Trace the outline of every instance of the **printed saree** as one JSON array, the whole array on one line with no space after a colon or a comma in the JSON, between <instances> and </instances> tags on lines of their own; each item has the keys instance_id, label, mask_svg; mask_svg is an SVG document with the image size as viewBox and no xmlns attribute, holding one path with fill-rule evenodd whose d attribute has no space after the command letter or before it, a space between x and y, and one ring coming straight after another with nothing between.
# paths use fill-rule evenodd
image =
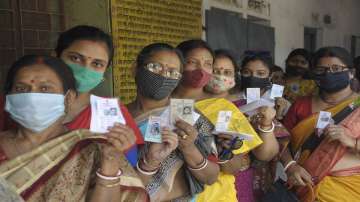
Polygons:
<instances>
[{"instance_id":1,"label":"printed saree","mask_svg":"<svg viewBox=\"0 0 360 202\"><path fill-rule=\"evenodd\" d=\"M97 142L102 141L103 137L99 135L95 135L84 129L71 132L53 139L33 150L8 161L3 162L0 166L0 187L5 187L8 193L17 194L18 199L20 197L26 201L40 202L51 201L55 202L59 201L86 201L86 199L91 192L95 185L95 172L99 165L100 150ZM121 167L123 174L121 177L121 185L118 190L122 192L122 197L120 201L132 201L139 202L148 201L148 196L141 181L132 167L127 161L125 156L118 160L121 162Z\"/></svg>"},{"instance_id":2,"label":"printed saree","mask_svg":"<svg viewBox=\"0 0 360 202\"><path fill-rule=\"evenodd\" d=\"M146 187L146 189L150 195L151 201L162 201L172 190L176 174L183 169L188 186L190 191L187 195L180 198L174 199L172 201L180 202L185 201L190 201L191 197L196 194L203 191L204 185L191 175L190 171L184 167L184 161L181 152L175 150L162 162L159 170L152 178ZM210 157L214 154L216 154L216 149L214 145L214 141L212 136L210 132L213 128L210 122L200 116L194 125L199 133L198 137L195 142L195 144L198 148L201 153L205 156ZM164 113L168 113L168 107L158 108L142 114L135 118L139 128L144 136L147 126L149 116L160 116ZM144 147L141 149L139 157L145 154L150 143L145 143Z\"/></svg>"},{"instance_id":3,"label":"printed saree","mask_svg":"<svg viewBox=\"0 0 360 202\"><path fill-rule=\"evenodd\" d=\"M324 200L325 201L339 201L337 195L341 194L344 190L344 187L353 186L359 186L360 172L360 166L358 166L344 170L333 172L332 169L336 164L349 150L338 141L330 142L325 139L321 141L319 145L312 151L302 148L306 143L307 139L311 137L314 133L316 122L318 117L318 113L315 113L298 123L292 130L291 145L292 152L295 154L295 158L298 162L301 165L316 179L314 188L310 186L297 188L297 193L301 201L311 201L318 200L323 201L324 196L329 200ZM353 138L360 138L360 131L359 127L356 123L360 121L360 112L358 108L343 120L339 124L345 128ZM352 98L324 111L331 112L333 116L341 113L343 109L349 106L353 108L357 98ZM329 199L329 194L323 194L330 191L331 193L332 200ZM355 195L360 198L360 192L358 191ZM354 199L348 194L349 199ZM330 190L327 188L333 188Z\"/></svg>"}]
</instances>

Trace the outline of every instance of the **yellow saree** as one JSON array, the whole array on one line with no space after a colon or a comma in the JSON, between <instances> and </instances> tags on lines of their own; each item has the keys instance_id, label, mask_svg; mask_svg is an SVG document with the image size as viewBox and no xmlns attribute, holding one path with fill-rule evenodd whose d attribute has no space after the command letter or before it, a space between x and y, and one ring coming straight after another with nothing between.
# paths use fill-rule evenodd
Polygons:
<instances>
[{"instance_id":1,"label":"yellow saree","mask_svg":"<svg viewBox=\"0 0 360 202\"><path fill-rule=\"evenodd\" d=\"M42 202L43 201L86 201L86 197L90 193L95 181L95 172L98 167L99 159L99 148L96 142L103 138L101 136L92 134L87 130L78 130L58 137L25 154L24 154L0 164L0 177L6 181L7 186L13 193L17 193L26 201ZM139 202L148 201L148 196L142 183L133 169L124 156L120 160L123 173L121 177L121 185L119 189L122 193L122 197L121 201L137 201Z\"/></svg>"},{"instance_id":2,"label":"yellow saree","mask_svg":"<svg viewBox=\"0 0 360 202\"><path fill-rule=\"evenodd\" d=\"M341 197L346 198L346 201L353 201L353 199L360 197L360 191L355 191L346 187L359 186L360 175L360 166L339 172L337 177L331 170L347 151L347 148L342 145L338 141L330 142L325 139L312 151L302 148L309 137L313 134L316 122L318 117L318 113L316 113L297 124L292 130L292 140L291 138L292 151L298 154L298 163L304 167L316 180L315 183L319 183L314 187L309 186L306 188L303 187L296 189L301 201L325 201L329 202L342 201ZM339 123L347 130L357 133L352 126L355 121L359 121L359 110L354 111L342 121ZM331 112L333 116L338 114L347 107L352 105L357 98L351 98L333 107L326 110L326 111ZM356 138L360 134L354 134ZM344 191L348 194L343 195Z\"/></svg>"}]
</instances>

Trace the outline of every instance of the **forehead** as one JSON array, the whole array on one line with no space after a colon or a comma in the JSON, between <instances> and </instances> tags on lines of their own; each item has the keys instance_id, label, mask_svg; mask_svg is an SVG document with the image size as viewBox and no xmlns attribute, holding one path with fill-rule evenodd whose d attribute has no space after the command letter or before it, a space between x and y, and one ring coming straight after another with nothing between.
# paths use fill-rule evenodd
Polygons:
<instances>
[{"instance_id":1,"label":"forehead","mask_svg":"<svg viewBox=\"0 0 360 202\"><path fill-rule=\"evenodd\" d=\"M246 64L244 68L245 69L253 71L270 71L269 69L262 61L258 60L253 60L255 61L251 61Z\"/></svg>"},{"instance_id":2,"label":"forehead","mask_svg":"<svg viewBox=\"0 0 360 202\"><path fill-rule=\"evenodd\" d=\"M15 76L15 82L32 82L36 83L39 82L50 81L53 83L57 83L62 84L62 83L58 75L51 69L46 65L44 64L35 64L33 65L25 66L18 71Z\"/></svg>"},{"instance_id":3,"label":"forehead","mask_svg":"<svg viewBox=\"0 0 360 202\"><path fill-rule=\"evenodd\" d=\"M218 68L229 69L234 70L235 67L234 66L231 60L227 57L217 57L214 62L214 69L220 69Z\"/></svg>"},{"instance_id":4,"label":"forehead","mask_svg":"<svg viewBox=\"0 0 360 202\"><path fill-rule=\"evenodd\" d=\"M65 51L70 52L74 52L78 53L87 57L91 57L92 59L96 59L105 61L109 61L109 51L107 46L105 42L86 40L77 40L72 43Z\"/></svg>"},{"instance_id":5,"label":"forehead","mask_svg":"<svg viewBox=\"0 0 360 202\"><path fill-rule=\"evenodd\" d=\"M187 54L187 57L189 57L202 60L213 60L213 57L211 53L205 48L196 48L192 50Z\"/></svg>"},{"instance_id":6,"label":"forehead","mask_svg":"<svg viewBox=\"0 0 360 202\"><path fill-rule=\"evenodd\" d=\"M337 65L346 66L339 58L335 57L323 57L321 58L320 58L317 65L324 66L324 67L328 67L332 65Z\"/></svg>"},{"instance_id":7,"label":"forehead","mask_svg":"<svg viewBox=\"0 0 360 202\"><path fill-rule=\"evenodd\" d=\"M292 60L302 60L307 61L306 58L302 55L295 55L289 58L290 62Z\"/></svg>"}]
</instances>

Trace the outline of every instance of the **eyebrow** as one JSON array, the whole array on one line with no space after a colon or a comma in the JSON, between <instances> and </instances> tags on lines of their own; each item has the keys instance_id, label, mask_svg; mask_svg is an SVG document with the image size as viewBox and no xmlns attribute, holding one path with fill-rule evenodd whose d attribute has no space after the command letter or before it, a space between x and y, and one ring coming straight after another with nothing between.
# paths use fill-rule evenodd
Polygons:
<instances>
[{"instance_id":1,"label":"eyebrow","mask_svg":"<svg viewBox=\"0 0 360 202\"><path fill-rule=\"evenodd\" d=\"M70 51L67 53L74 54L75 54L83 58L90 58L98 62L102 62L107 63L106 60L102 59L94 58L83 55L77 52L71 51Z\"/></svg>"}]
</instances>

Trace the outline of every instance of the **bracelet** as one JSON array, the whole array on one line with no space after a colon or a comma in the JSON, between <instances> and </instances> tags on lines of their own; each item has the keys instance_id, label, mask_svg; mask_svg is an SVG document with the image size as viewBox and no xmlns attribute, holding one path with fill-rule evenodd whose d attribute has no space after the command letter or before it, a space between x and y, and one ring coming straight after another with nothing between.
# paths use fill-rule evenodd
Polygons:
<instances>
[{"instance_id":1,"label":"bracelet","mask_svg":"<svg viewBox=\"0 0 360 202\"><path fill-rule=\"evenodd\" d=\"M288 168L292 165L298 163L296 161L292 160L291 161L287 163L287 164L284 168L284 172L286 172Z\"/></svg>"},{"instance_id":2,"label":"bracelet","mask_svg":"<svg viewBox=\"0 0 360 202\"><path fill-rule=\"evenodd\" d=\"M122 172L119 168L117 175L115 176L107 176L103 175L98 171L100 170L96 171L96 175L100 178L104 180L108 180L110 181L115 180L119 180L122 174Z\"/></svg>"},{"instance_id":3,"label":"bracelet","mask_svg":"<svg viewBox=\"0 0 360 202\"><path fill-rule=\"evenodd\" d=\"M259 124L258 129L260 132L267 133L272 133L274 131L275 127L274 121L273 123L272 121L272 125L270 129L266 130L262 129Z\"/></svg>"},{"instance_id":4,"label":"bracelet","mask_svg":"<svg viewBox=\"0 0 360 202\"><path fill-rule=\"evenodd\" d=\"M136 165L137 170L142 174L150 176L151 175L153 175L157 173L158 169L156 169L152 171L147 171L143 169L141 169L139 165L139 160Z\"/></svg>"},{"instance_id":5,"label":"bracelet","mask_svg":"<svg viewBox=\"0 0 360 202\"><path fill-rule=\"evenodd\" d=\"M98 182L96 183L102 186L107 188L111 188L116 186L120 186L121 185L121 181L119 179L119 181L113 184L104 184L100 182Z\"/></svg>"},{"instance_id":6,"label":"bracelet","mask_svg":"<svg viewBox=\"0 0 360 202\"><path fill-rule=\"evenodd\" d=\"M216 163L221 164L225 164L231 160L227 160L221 161L221 160Z\"/></svg>"},{"instance_id":7,"label":"bracelet","mask_svg":"<svg viewBox=\"0 0 360 202\"><path fill-rule=\"evenodd\" d=\"M208 164L208 160L209 159L205 158L204 159L200 165L200 166L196 168L191 168L193 167L188 166L188 170L189 169L193 171L199 171L205 169Z\"/></svg>"}]
</instances>

